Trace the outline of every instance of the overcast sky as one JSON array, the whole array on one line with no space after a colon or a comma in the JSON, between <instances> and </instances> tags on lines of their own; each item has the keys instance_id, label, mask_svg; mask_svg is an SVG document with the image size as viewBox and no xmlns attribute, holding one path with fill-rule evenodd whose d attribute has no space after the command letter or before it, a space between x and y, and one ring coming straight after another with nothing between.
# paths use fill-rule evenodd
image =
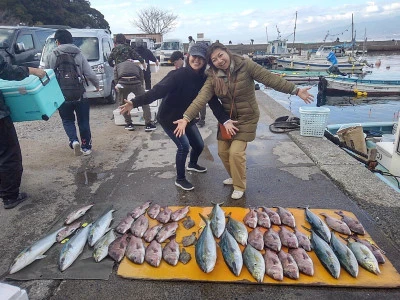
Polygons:
<instances>
[{"instance_id":1,"label":"overcast sky","mask_svg":"<svg viewBox=\"0 0 400 300\"><path fill-rule=\"evenodd\" d=\"M357 40L363 40L365 35L370 40L400 39L400 2L383 0L371 2L358 0L344 1L340 0L330 1L312 0L302 1L274 0L270 1L262 0L243 1L233 0L150 0L90 0L91 6L101 12L110 25L112 33L140 33L139 29L131 25L137 12L149 6L157 7L170 12L178 16L176 28L169 33L163 38L182 38L186 43L188 35L192 35L196 40L197 33L202 33L214 41L218 39L225 44L230 40L235 44L240 43L248 44L252 38L255 43L266 43L267 39L272 40L277 38L279 29L282 38L286 38L292 43L295 24L296 24L296 42L312 42L333 41L338 37L342 41L351 41L351 19L353 14L354 24ZM297 22L294 21L297 10Z\"/></svg>"}]
</instances>

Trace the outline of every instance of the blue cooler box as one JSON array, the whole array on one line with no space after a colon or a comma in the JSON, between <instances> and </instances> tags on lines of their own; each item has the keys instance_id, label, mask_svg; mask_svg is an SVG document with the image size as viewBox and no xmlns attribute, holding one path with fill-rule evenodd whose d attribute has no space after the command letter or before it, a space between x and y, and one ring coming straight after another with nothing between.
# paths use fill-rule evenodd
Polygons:
<instances>
[{"instance_id":1,"label":"blue cooler box","mask_svg":"<svg viewBox=\"0 0 400 300\"><path fill-rule=\"evenodd\" d=\"M54 73L53 69L46 69L47 76L41 79L33 74L21 81L12 81L0 80L0 89L4 95L5 101L11 112L11 117L14 122L40 120L48 120L52 114L56 111L65 100Z\"/></svg>"}]
</instances>

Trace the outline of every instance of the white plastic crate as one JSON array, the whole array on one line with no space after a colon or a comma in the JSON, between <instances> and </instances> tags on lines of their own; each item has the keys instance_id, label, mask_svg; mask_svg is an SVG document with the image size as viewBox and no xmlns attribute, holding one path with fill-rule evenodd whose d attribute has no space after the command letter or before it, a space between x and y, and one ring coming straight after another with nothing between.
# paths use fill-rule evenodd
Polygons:
<instances>
[{"instance_id":1,"label":"white plastic crate","mask_svg":"<svg viewBox=\"0 0 400 300\"><path fill-rule=\"evenodd\" d=\"M330 108L318 107L299 107L300 117L300 133L302 136L306 136L323 137L324 133L327 123L330 111Z\"/></svg>"}]
</instances>

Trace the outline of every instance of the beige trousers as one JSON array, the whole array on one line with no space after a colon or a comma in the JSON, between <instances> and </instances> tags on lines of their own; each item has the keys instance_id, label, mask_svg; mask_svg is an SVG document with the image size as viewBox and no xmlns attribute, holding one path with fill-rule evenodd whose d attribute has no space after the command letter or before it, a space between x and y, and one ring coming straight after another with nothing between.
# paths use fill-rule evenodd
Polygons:
<instances>
[{"instance_id":1,"label":"beige trousers","mask_svg":"<svg viewBox=\"0 0 400 300\"><path fill-rule=\"evenodd\" d=\"M246 191L246 154L247 142L239 140L228 141L224 141L218 140L218 154L221 159L224 166L230 176L233 180L233 186L234 190L242 191Z\"/></svg>"}]
</instances>

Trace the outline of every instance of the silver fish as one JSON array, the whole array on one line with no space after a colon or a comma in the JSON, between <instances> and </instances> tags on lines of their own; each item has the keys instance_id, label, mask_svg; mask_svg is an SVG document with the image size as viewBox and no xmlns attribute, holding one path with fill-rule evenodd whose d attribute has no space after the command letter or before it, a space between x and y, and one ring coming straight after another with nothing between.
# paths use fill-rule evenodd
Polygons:
<instances>
[{"instance_id":1,"label":"silver fish","mask_svg":"<svg viewBox=\"0 0 400 300\"><path fill-rule=\"evenodd\" d=\"M270 228L271 226L271 221L267 213L262 211L257 211L257 222L258 226L260 226L264 228Z\"/></svg>"},{"instance_id":2,"label":"silver fish","mask_svg":"<svg viewBox=\"0 0 400 300\"><path fill-rule=\"evenodd\" d=\"M251 228L256 228L258 220L257 215L257 211L254 209L249 209L249 211L244 217L244 224Z\"/></svg>"},{"instance_id":3,"label":"silver fish","mask_svg":"<svg viewBox=\"0 0 400 300\"><path fill-rule=\"evenodd\" d=\"M116 226L116 231L121 234L123 234L127 232L130 228L135 219L129 214L118 224L117 228Z\"/></svg>"},{"instance_id":4,"label":"silver fish","mask_svg":"<svg viewBox=\"0 0 400 300\"><path fill-rule=\"evenodd\" d=\"M351 235L352 233L348 226L345 222L334 218L325 213L321 213L319 214L325 217L325 221L329 227L337 232L348 235Z\"/></svg>"},{"instance_id":5,"label":"silver fish","mask_svg":"<svg viewBox=\"0 0 400 300\"><path fill-rule=\"evenodd\" d=\"M116 210L111 209L103 215L96 220L92 225L89 232L88 240L89 246L93 247L98 240L110 229L110 225L113 219L112 213Z\"/></svg>"},{"instance_id":6,"label":"silver fish","mask_svg":"<svg viewBox=\"0 0 400 300\"><path fill-rule=\"evenodd\" d=\"M56 243L56 238L59 232L65 228L64 227L52 233L47 235L26 248L20 253L18 255L14 260L10 268L9 274L15 273L24 268L36 260L41 259L45 257L44 253L49 249L50 249L53 244Z\"/></svg>"},{"instance_id":7,"label":"silver fish","mask_svg":"<svg viewBox=\"0 0 400 300\"><path fill-rule=\"evenodd\" d=\"M154 267L158 267L160 264L162 256L162 247L160 243L159 243L155 240L153 240L147 247L145 253L145 261L149 264Z\"/></svg>"},{"instance_id":8,"label":"silver fish","mask_svg":"<svg viewBox=\"0 0 400 300\"><path fill-rule=\"evenodd\" d=\"M274 251L278 252L281 250L282 244L278 233L272 228L271 228L266 231L265 232L263 237L264 239L264 243L266 247Z\"/></svg>"},{"instance_id":9,"label":"silver fish","mask_svg":"<svg viewBox=\"0 0 400 300\"><path fill-rule=\"evenodd\" d=\"M251 231L249 232L248 237L248 244L252 245L255 249L260 250L260 251L264 249L264 242L263 233L258 226Z\"/></svg>"},{"instance_id":10,"label":"silver fish","mask_svg":"<svg viewBox=\"0 0 400 300\"><path fill-rule=\"evenodd\" d=\"M330 230L326 224L315 214L308 209L306 206L305 211L306 220L310 223L312 230L322 238L324 239L326 243L329 243L331 238L331 234Z\"/></svg>"},{"instance_id":11,"label":"silver fish","mask_svg":"<svg viewBox=\"0 0 400 300\"><path fill-rule=\"evenodd\" d=\"M376 245L365 239L362 239L358 237L355 235L353 235L352 238L356 241L361 243L367 246L372 252L377 260L379 264L383 264L386 262L385 258L383 254L384 252Z\"/></svg>"},{"instance_id":12,"label":"silver fish","mask_svg":"<svg viewBox=\"0 0 400 300\"><path fill-rule=\"evenodd\" d=\"M281 226L280 228L279 235L282 245L283 245L289 248L298 248L298 241L296 235L291 231L284 226Z\"/></svg>"},{"instance_id":13,"label":"silver fish","mask_svg":"<svg viewBox=\"0 0 400 300\"><path fill-rule=\"evenodd\" d=\"M265 262L263 257L259 251L249 244L248 244L244 250L243 253L243 260L244 264L247 268L251 275L255 278L257 282L263 282L265 271Z\"/></svg>"},{"instance_id":14,"label":"silver fish","mask_svg":"<svg viewBox=\"0 0 400 300\"><path fill-rule=\"evenodd\" d=\"M362 267L370 272L375 274L377 275L381 273L379 267L378 263L376 259L371 250L368 249L368 247L361 243L354 241L352 242L349 238L348 240L348 246L350 249L354 254L358 262Z\"/></svg>"},{"instance_id":15,"label":"silver fish","mask_svg":"<svg viewBox=\"0 0 400 300\"><path fill-rule=\"evenodd\" d=\"M151 203L150 200L142 205L137 207L131 212L130 213L133 218L136 219L141 215L144 214L149 207Z\"/></svg>"},{"instance_id":16,"label":"silver fish","mask_svg":"<svg viewBox=\"0 0 400 300\"><path fill-rule=\"evenodd\" d=\"M223 210L222 210L220 206L225 202L219 203L211 203L214 205L210 215L209 215L211 224L210 222L211 229L213 233L216 238L220 238L225 229L226 220L225 219L225 214Z\"/></svg>"},{"instance_id":17,"label":"silver fish","mask_svg":"<svg viewBox=\"0 0 400 300\"><path fill-rule=\"evenodd\" d=\"M288 226L293 228L296 226L295 221L295 219L292 213L288 210L278 206L277 208L277 212L280 217L281 223Z\"/></svg>"},{"instance_id":18,"label":"silver fish","mask_svg":"<svg viewBox=\"0 0 400 300\"><path fill-rule=\"evenodd\" d=\"M365 234L365 230L362 224L357 220L353 218L347 216L341 211L335 211L335 213L342 217L342 221L343 221L347 224L351 231L352 231L358 234L363 235Z\"/></svg>"},{"instance_id":19,"label":"silver fish","mask_svg":"<svg viewBox=\"0 0 400 300\"><path fill-rule=\"evenodd\" d=\"M66 243L64 245L61 250L59 258L58 264L60 271L64 271L75 261L82 252L85 245L88 239L88 234L90 230L92 225L90 224L85 227L81 229Z\"/></svg>"},{"instance_id":20,"label":"silver fish","mask_svg":"<svg viewBox=\"0 0 400 300\"><path fill-rule=\"evenodd\" d=\"M334 233L332 231L331 236L331 238L330 245L332 249L339 261L343 268L352 276L356 278L358 275L359 268L358 267L358 263L356 258L352 251L336 237Z\"/></svg>"},{"instance_id":21,"label":"silver fish","mask_svg":"<svg viewBox=\"0 0 400 300\"><path fill-rule=\"evenodd\" d=\"M283 268L280 260L276 252L269 249L265 249L264 259L265 261L265 271L267 275L276 280L281 281L283 280Z\"/></svg>"},{"instance_id":22,"label":"silver fish","mask_svg":"<svg viewBox=\"0 0 400 300\"><path fill-rule=\"evenodd\" d=\"M186 251L185 248L182 248L182 249L179 256L179 261L186 265L191 259L191 254Z\"/></svg>"},{"instance_id":23,"label":"silver fish","mask_svg":"<svg viewBox=\"0 0 400 300\"><path fill-rule=\"evenodd\" d=\"M226 230L225 229L223 233L218 244L221 250L224 260L228 267L235 276L240 276L241 271L243 266L243 259L241 251L239 246L237 242L231 234Z\"/></svg>"},{"instance_id":24,"label":"silver fish","mask_svg":"<svg viewBox=\"0 0 400 300\"><path fill-rule=\"evenodd\" d=\"M279 214L273 210L269 208L262 206L261 209L268 214L269 217L272 224L279 225L281 225L281 220Z\"/></svg>"},{"instance_id":25,"label":"silver fish","mask_svg":"<svg viewBox=\"0 0 400 300\"><path fill-rule=\"evenodd\" d=\"M143 238L146 242L150 243L156 236L159 231L160 231L163 226L162 224L158 224L152 227L147 229L143 236Z\"/></svg>"},{"instance_id":26,"label":"silver fish","mask_svg":"<svg viewBox=\"0 0 400 300\"><path fill-rule=\"evenodd\" d=\"M161 209L160 205L156 204L151 205L148 209L147 212L147 213L150 218L155 219L159 213Z\"/></svg>"},{"instance_id":27,"label":"silver fish","mask_svg":"<svg viewBox=\"0 0 400 300\"><path fill-rule=\"evenodd\" d=\"M216 243L211 230L210 225L210 220L199 214L201 218L202 218L206 225L201 233L195 246L195 255L196 261L201 270L206 273L210 273L214 269L216 262L217 256Z\"/></svg>"},{"instance_id":28,"label":"silver fish","mask_svg":"<svg viewBox=\"0 0 400 300\"><path fill-rule=\"evenodd\" d=\"M157 239L157 242L162 243L167 239L174 235L175 235L176 231L178 227L178 223L177 222L174 222L167 224L162 227L157 234L155 238L156 241Z\"/></svg>"},{"instance_id":29,"label":"silver fish","mask_svg":"<svg viewBox=\"0 0 400 300\"><path fill-rule=\"evenodd\" d=\"M302 248L298 248L294 249L293 248L288 250L289 254L292 256L296 263L300 272L307 275L312 276L314 275L314 267L312 259L309 256L306 251Z\"/></svg>"},{"instance_id":30,"label":"silver fish","mask_svg":"<svg viewBox=\"0 0 400 300\"><path fill-rule=\"evenodd\" d=\"M109 246L108 249L108 253L111 258L117 262L120 262L124 256L126 251L127 246L131 236L127 233L126 232L123 236L119 237L112 242Z\"/></svg>"},{"instance_id":31,"label":"silver fish","mask_svg":"<svg viewBox=\"0 0 400 300\"><path fill-rule=\"evenodd\" d=\"M296 228L294 228L294 232L297 238L299 247L300 247L306 250L306 251L310 251L312 250L311 245L310 239L304 234Z\"/></svg>"},{"instance_id":32,"label":"silver fish","mask_svg":"<svg viewBox=\"0 0 400 300\"><path fill-rule=\"evenodd\" d=\"M94 261L99 262L105 258L108 254L108 251L109 245L117 238L113 229L111 229L95 244L93 252Z\"/></svg>"},{"instance_id":33,"label":"silver fish","mask_svg":"<svg viewBox=\"0 0 400 300\"><path fill-rule=\"evenodd\" d=\"M180 254L179 245L174 238L171 241L166 244L162 251L162 256L165 261L170 265L175 266L178 262Z\"/></svg>"},{"instance_id":34,"label":"silver fish","mask_svg":"<svg viewBox=\"0 0 400 300\"><path fill-rule=\"evenodd\" d=\"M187 215L186 220L185 219L182 223L185 229L189 229L193 227L194 225L195 227L195 222L194 222L189 215L188 217Z\"/></svg>"},{"instance_id":35,"label":"silver fish","mask_svg":"<svg viewBox=\"0 0 400 300\"><path fill-rule=\"evenodd\" d=\"M69 225L62 230L57 234L57 239L56 237L57 242L60 242L66 238L74 233L77 229L81 227L82 223L82 222L77 221Z\"/></svg>"},{"instance_id":36,"label":"silver fish","mask_svg":"<svg viewBox=\"0 0 400 300\"><path fill-rule=\"evenodd\" d=\"M132 234L137 237L142 238L149 226L149 222L147 217L143 214L144 215L141 215L135 220L130 229Z\"/></svg>"},{"instance_id":37,"label":"silver fish","mask_svg":"<svg viewBox=\"0 0 400 300\"><path fill-rule=\"evenodd\" d=\"M294 259L291 254L284 252L286 251L281 250L280 252L279 250L278 256L282 264L284 277L285 276L292 279L299 279L299 269Z\"/></svg>"},{"instance_id":38,"label":"silver fish","mask_svg":"<svg viewBox=\"0 0 400 300\"><path fill-rule=\"evenodd\" d=\"M65 224L67 225L71 224L71 223L84 215L94 204L90 204L90 205L85 206L72 212L66 217Z\"/></svg>"},{"instance_id":39,"label":"silver fish","mask_svg":"<svg viewBox=\"0 0 400 300\"><path fill-rule=\"evenodd\" d=\"M248 232L246 226L242 223L234 219L228 214L227 216L228 220L226 224L226 229L230 232L237 242L243 245L247 245L248 236Z\"/></svg>"},{"instance_id":40,"label":"silver fish","mask_svg":"<svg viewBox=\"0 0 400 300\"><path fill-rule=\"evenodd\" d=\"M172 212L170 208L168 207L164 207L159 213L155 219L161 223L165 224L169 222Z\"/></svg>"},{"instance_id":41,"label":"silver fish","mask_svg":"<svg viewBox=\"0 0 400 300\"><path fill-rule=\"evenodd\" d=\"M192 232L192 234L188 236L183 237L182 240L182 244L185 248L186 247L193 245L196 241L197 240L196 236L196 232Z\"/></svg>"},{"instance_id":42,"label":"silver fish","mask_svg":"<svg viewBox=\"0 0 400 300\"><path fill-rule=\"evenodd\" d=\"M339 278L340 274L340 263L338 259L331 248L325 240L312 230L311 233L311 244L314 251L321 263L330 274L335 278Z\"/></svg>"},{"instance_id":43,"label":"silver fish","mask_svg":"<svg viewBox=\"0 0 400 300\"><path fill-rule=\"evenodd\" d=\"M186 216L189 211L189 206L185 206L185 207L179 209L172 213L170 219L173 221L178 221L182 219Z\"/></svg>"},{"instance_id":44,"label":"silver fish","mask_svg":"<svg viewBox=\"0 0 400 300\"><path fill-rule=\"evenodd\" d=\"M127 246L126 250L125 255L128 259L134 263L139 264L143 264L145 256L145 246L141 238L139 237L134 236L130 236L130 239Z\"/></svg>"}]
</instances>

